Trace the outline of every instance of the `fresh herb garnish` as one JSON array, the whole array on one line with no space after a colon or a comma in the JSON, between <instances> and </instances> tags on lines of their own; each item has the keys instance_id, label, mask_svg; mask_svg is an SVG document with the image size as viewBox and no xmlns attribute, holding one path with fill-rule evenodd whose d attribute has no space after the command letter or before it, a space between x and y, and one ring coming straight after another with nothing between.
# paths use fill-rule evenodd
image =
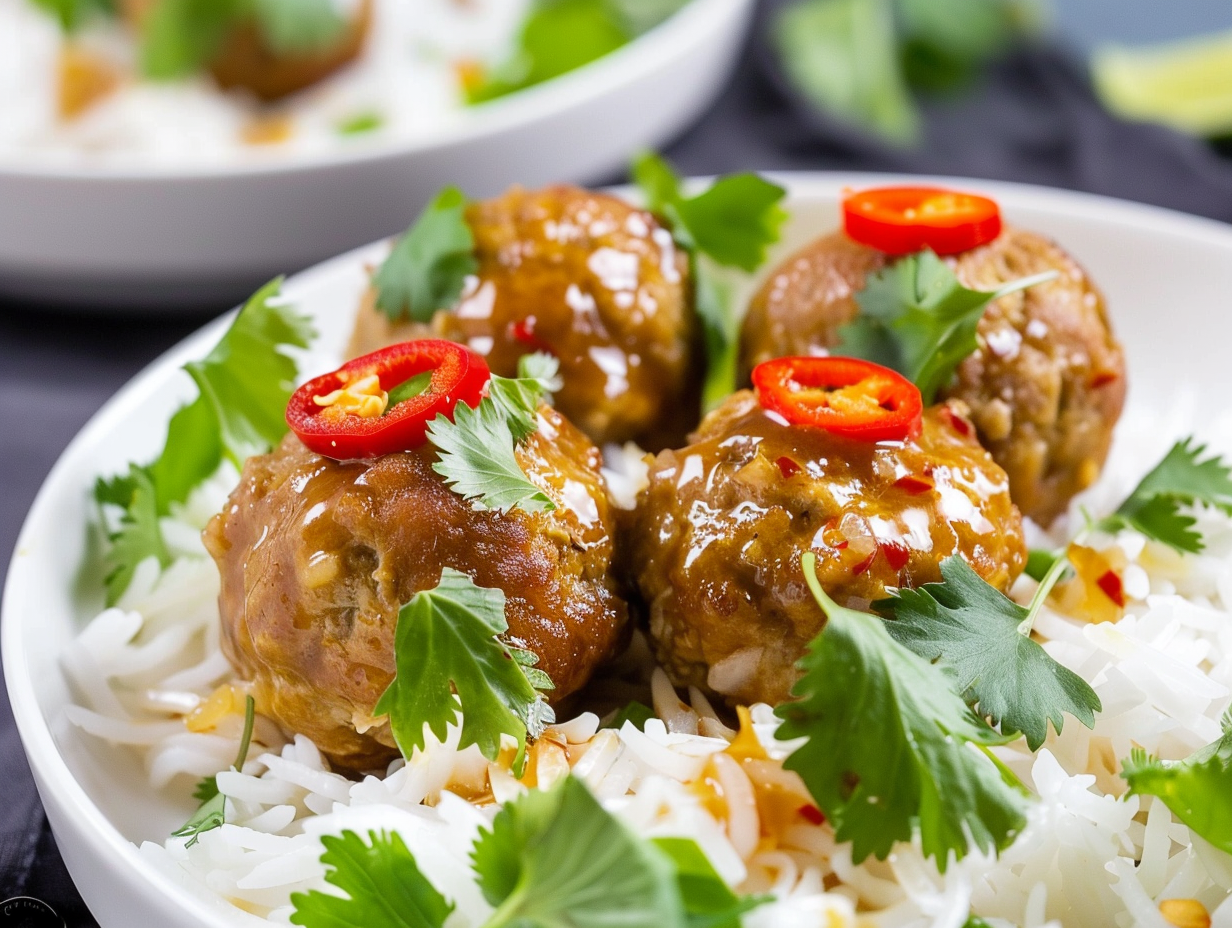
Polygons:
<instances>
[{"instance_id":1,"label":"fresh herb garnish","mask_svg":"<svg viewBox=\"0 0 1232 928\"><path fill-rule=\"evenodd\" d=\"M264 42L277 54L309 54L321 51L339 38L347 24L329 0L157 0L141 22L140 51L142 68L147 77L157 80L173 80L193 74L203 68L219 50L230 32L248 20L255 24Z\"/></svg>"},{"instance_id":2,"label":"fresh herb garnish","mask_svg":"<svg viewBox=\"0 0 1232 928\"><path fill-rule=\"evenodd\" d=\"M615 714L612 719L603 725L604 728L618 730L622 728L626 722L630 722L640 730L644 730L645 723L656 716L652 708L637 700L633 700Z\"/></svg>"},{"instance_id":3,"label":"fresh herb garnish","mask_svg":"<svg viewBox=\"0 0 1232 928\"><path fill-rule=\"evenodd\" d=\"M107 600L112 606L126 590L136 566L147 557L156 557L164 567L171 561L156 520L170 512L171 505L184 502L192 490L216 472L225 458L239 467L248 456L266 451L286 433L285 410L298 369L285 348L306 348L315 334L307 318L276 302L282 285L280 278L266 285L250 298L220 341L204 359L184 365L200 389L197 399L179 409L171 419L163 451L155 461L143 467L132 464L127 475L96 482L95 496L100 505L121 508L118 524L109 534Z\"/></svg>"},{"instance_id":4,"label":"fresh herb garnish","mask_svg":"<svg viewBox=\"0 0 1232 928\"><path fill-rule=\"evenodd\" d=\"M688 0L534 0L520 30L512 54L463 88L471 105L489 101L551 80L590 63L614 51L675 13Z\"/></svg>"},{"instance_id":5,"label":"fresh herb garnish","mask_svg":"<svg viewBox=\"0 0 1232 928\"><path fill-rule=\"evenodd\" d=\"M773 898L765 895L740 897L729 888L716 871L696 841L691 839L665 837L651 839L651 843L670 858L676 868L676 881L684 909L687 928L741 928L741 916Z\"/></svg>"},{"instance_id":6,"label":"fresh herb garnish","mask_svg":"<svg viewBox=\"0 0 1232 928\"><path fill-rule=\"evenodd\" d=\"M364 111L348 117L337 124L336 129L339 134L345 136L353 136L365 134L378 130L385 125L385 118L378 111Z\"/></svg>"},{"instance_id":7,"label":"fresh herb garnish","mask_svg":"<svg viewBox=\"0 0 1232 928\"><path fill-rule=\"evenodd\" d=\"M1113 514L1100 521L1099 527L1112 531L1129 526L1149 538L1166 544L1181 552L1200 553L1205 547L1201 536L1194 528L1196 518L1180 511L1180 506L1200 503L1232 510L1232 468L1217 455L1204 456L1207 448L1188 437L1174 444L1157 466L1151 470Z\"/></svg>"},{"instance_id":8,"label":"fresh herb garnish","mask_svg":"<svg viewBox=\"0 0 1232 928\"><path fill-rule=\"evenodd\" d=\"M917 589L903 589L874 606L891 620L885 626L892 638L925 660L951 673L964 700L1005 733L1023 732L1032 751L1037 750L1046 738L1049 720L1058 734L1062 729L1064 713L1071 714L1090 729L1094 724L1094 713L1103 709L1097 694L1082 678L1058 663L1029 635L1035 612L1012 601L982 579L959 555L942 560L940 568L944 582L926 584Z\"/></svg>"},{"instance_id":9,"label":"fresh herb garnish","mask_svg":"<svg viewBox=\"0 0 1232 928\"><path fill-rule=\"evenodd\" d=\"M996 299L1055 278L1058 273L1051 271L1012 281L991 292L972 290L963 286L949 266L930 250L906 256L869 278L864 288L855 295L861 314L839 330L840 341L834 352L872 361L900 372L918 385L926 405L934 402L937 391L948 383L960 363L978 348L976 329L986 307Z\"/></svg>"},{"instance_id":10,"label":"fresh herb garnish","mask_svg":"<svg viewBox=\"0 0 1232 928\"><path fill-rule=\"evenodd\" d=\"M427 433L429 441L439 449L438 460L432 466L455 491L479 508L494 509L504 512L516 507L528 512L550 511L556 508L556 502L526 476L515 455L516 445L537 430L538 405L559 386L556 360L547 355L533 354L519 359L519 378L502 378L494 375L489 382L489 394L474 409L461 402L455 407L452 420L442 415L431 421Z\"/></svg>"},{"instance_id":11,"label":"fresh herb garnish","mask_svg":"<svg viewBox=\"0 0 1232 928\"><path fill-rule=\"evenodd\" d=\"M678 243L688 251L697 311L703 327L707 358L707 371L703 385L703 408L712 409L736 388L739 319L735 311L731 284L723 278L719 265L752 272L764 262L768 247L779 240L781 226L789 214L779 205L786 191L754 174L740 174L721 177L706 190L693 197L685 197L679 176L665 160L649 151L639 156L632 165L633 178L644 194L648 208L662 215L668 222Z\"/></svg>"},{"instance_id":12,"label":"fresh herb garnish","mask_svg":"<svg viewBox=\"0 0 1232 928\"><path fill-rule=\"evenodd\" d=\"M839 606L828 597L817 580L812 552L802 558L805 579L828 620L799 664L804 673L792 693L798 700L777 707L779 739L807 738L783 765L799 773L827 818L833 823L838 841L853 841L853 859L858 862L873 854L884 860L896 841L910 840L914 827L919 827L923 850L944 871L951 853L961 860L972 843L983 852L1006 847L1025 823L1023 794L1017 781L986 749L1010 740L994 731L959 698L947 673L892 639L883 619Z\"/></svg>"},{"instance_id":13,"label":"fresh herb garnish","mask_svg":"<svg viewBox=\"0 0 1232 928\"><path fill-rule=\"evenodd\" d=\"M1194 832L1213 845L1228 853L1232 853L1232 718L1225 714L1223 721L1223 734L1220 739L1179 762L1164 761L1148 755L1142 748L1134 748L1129 759L1122 761L1122 776L1130 786L1130 794L1147 794L1156 796L1183 822Z\"/></svg>"},{"instance_id":14,"label":"fresh herb garnish","mask_svg":"<svg viewBox=\"0 0 1232 928\"><path fill-rule=\"evenodd\" d=\"M57 19L65 32L71 33L95 15L111 16L115 14L114 0L32 0L35 4Z\"/></svg>"},{"instance_id":15,"label":"fresh herb garnish","mask_svg":"<svg viewBox=\"0 0 1232 928\"><path fill-rule=\"evenodd\" d=\"M377 292L376 307L392 321L407 319L427 323L437 310L450 307L460 297L466 276L476 272L478 264L474 254L475 238L465 218L467 201L463 193L455 187L447 187L439 193L398 240L374 277Z\"/></svg>"},{"instance_id":16,"label":"fresh herb garnish","mask_svg":"<svg viewBox=\"0 0 1232 928\"><path fill-rule=\"evenodd\" d=\"M225 808L226 798L218 789L216 776L210 776L199 782L193 794L202 803L198 809L181 828L172 833L172 837L190 837L185 847L192 847L204 832L221 827L225 822ZM247 758L255 720L255 701L249 694L246 698L244 725L236 760L230 769L241 771Z\"/></svg>"},{"instance_id":17,"label":"fresh herb garnish","mask_svg":"<svg viewBox=\"0 0 1232 928\"><path fill-rule=\"evenodd\" d=\"M346 893L346 898L314 890L307 893L292 893L290 900L295 909L290 923L308 928L441 928L455 907L424 876L399 834L370 831L368 844L357 833L347 830L339 836L323 835L320 840L325 850L320 859L327 868L325 880Z\"/></svg>"},{"instance_id":18,"label":"fresh herb garnish","mask_svg":"<svg viewBox=\"0 0 1232 928\"><path fill-rule=\"evenodd\" d=\"M502 733L518 740L520 761L528 736L537 737L553 716L538 690L552 688L550 679L532 666L537 660L532 653L511 649L501 638L507 631L504 593L499 589L478 587L467 575L446 567L437 588L418 592L400 609L395 634L396 675L373 709L374 716L389 716L391 729L402 753L408 758L425 744L425 724L441 742L446 738L448 725L462 719L459 750L475 743L489 760L498 759Z\"/></svg>"},{"instance_id":19,"label":"fresh herb garnish","mask_svg":"<svg viewBox=\"0 0 1232 928\"><path fill-rule=\"evenodd\" d=\"M737 928L742 914L767 901L768 897L739 897L727 887L694 840L675 838L641 840L596 802L584 783L571 775L547 790L533 789L501 808L489 829L481 830L470 856L478 886L494 910L479 928ZM324 836L322 862L331 868L325 879L348 894L349 898L318 892L292 894L292 923L307 928L370 928L377 925L404 928L441 928L454 906L431 885L398 835L370 833L370 844L349 830L337 838Z\"/></svg>"},{"instance_id":20,"label":"fresh herb garnish","mask_svg":"<svg viewBox=\"0 0 1232 928\"><path fill-rule=\"evenodd\" d=\"M832 115L874 133L894 144L907 144L918 140L921 121L913 91L948 91L972 80L984 63L1036 28L1038 3L1033 0L805 0L785 7L772 21L770 35L788 80L810 102Z\"/></svg>"},{"instance_id":21,"label":"fresh herb garnish","mask_svg":"<svg viewBox=\"0 0 1232 928\"><path fill-rule=\"evenodd\" d=\"M483 928L523 925L627 925L684 928L684 912L671 861L648 842L639 840L597 802L580 780L568 776L548 791L532 790L499 811L490 831L480 833L472 856L481 891L496 910Z\"/></svg>"}]
</instances>

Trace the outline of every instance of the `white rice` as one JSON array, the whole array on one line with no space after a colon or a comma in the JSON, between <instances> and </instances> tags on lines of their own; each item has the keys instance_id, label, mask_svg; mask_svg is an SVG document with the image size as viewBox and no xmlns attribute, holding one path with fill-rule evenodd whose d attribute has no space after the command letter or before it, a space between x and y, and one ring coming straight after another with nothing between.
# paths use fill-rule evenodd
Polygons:
<instances>
[{"instance_id":1,"label":"white rice","mask_svg":"<svg viewBox=\"0 0 1232 928\"><path fill-rule=\"evenodd\" d=\"M127 76L118 90L76 118L65 122L57 114L57 71L62 39L58 24L28 0L0 0L0 164L165 166L228 163L365 146L379 140L420 140L442 133L466 115L455 69L462 60L496 64L509 53L530 0L375 0L372 28L362 56L345 70L275 106L274 111L292 121L291 138L278 145L255 146L243 141L243 133L263 111L248 93L221 93L206 75L160 84L138 77L134 41L115 24L98 23L83 29L76 42L111 62ZM373 113L384 121L379 130L348 137L338 130L346 121ZM342 11L353 9L357 0L334 0Z\"/></svg>"},{"instance_id":2,"label":"white rice","mask_svg":"<svg viewBox=\"0 0 1232 928\"><path fill-rule=\"evenodd\" d=\"M1125 798L1119 763L1135 745L1168 759L1180 759L1220 736L1219 718L1232 701L1232 519L1216 510L1198 512L1208 547L1201 555L1182 557L1129 531L1091 542L1098 547L1119 546L1126 556L1126 614L1116 623L1088 624L1045 610L1036 627L1051 655L1091 683L1105 706L1091 731L1072 718L1033 755L1021 740L997 751L1035 794L1024 833L997 859L974 853L941 874L916 844L899 844L888 860L852 865L849 845L836 846L829 825L796 824L764 843L748 769L723 752L733 735L698 691L683 700L659 670L651 685L657 720L605 731L589 712L551 727L532 751L541 787L573 770L609 810L644 836L672 835L696 839L724 880L740 892L771 892L775 901L743 917L748 928L809 928L849 926L960 928L973 912L997 926L1166 926L1157 902L1171 898L1197 899L1210 912L1214 928L1232 928L1232 857L1202 841L1152 796ZM203 834L194 846L175 838L142 844L141 854L199 894L231 903L236 924L290 921L290 893L324 887L320 835L396 829L434 884L458 905L450 928L479 925L491 910L475 886L467 861L471 842L497 809L492 800L477 806L452 793L487 784L496 803L526 788L472 747L458 752L456 727L442 743L429 736L426 750L358 783L329 772L314 744L300 735L288 743L262 719L245 770L219 774L219 787L228 798L228 825ZM189 733L166 707L194 705L230 674L216 647L215 567L201 554L184 556L164 573L141 571L120 607L99 614L64 655L64 666L87 705L69 710L69 719L90 733L141 750L155 788L171 782L190 813L184 777L215 773L231 764L239 735L239 717L228 717L215 732ZM1111 510L1178 435L1191 431L1223 453L1232 452L1232 420L1199 424L1173 413L1165 433L1156 418L1131 415L1123 424L1104 480L1071 507L1070 524L1081 524L1081 506L1098 515ZM794 748L773 738L777 722L769 706L751 708L755 733L774 761ZM716 819L694 784L705 768L721 781L730 812ZM191 501L183 526L196 530L225 495L217 481ZM609 466L634 486L633 449L609 449ZM1014 590L1017 599L1029 598L1035 583L1023 577ZM774 763L758 776L785 776ZM1048 543L1064 541L1063 523Z\"/></svg>"}]
</instances>

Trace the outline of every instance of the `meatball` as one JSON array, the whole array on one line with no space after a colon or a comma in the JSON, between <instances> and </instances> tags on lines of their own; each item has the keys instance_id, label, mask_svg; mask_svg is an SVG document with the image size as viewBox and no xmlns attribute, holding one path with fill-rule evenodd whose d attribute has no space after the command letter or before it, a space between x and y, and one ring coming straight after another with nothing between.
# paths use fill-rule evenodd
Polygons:
<instances>
[{"instance_id":1,"label":"meatball","mask_svg":"<svg viewBox=\"0 0 1232 928\"><path fill-rule=\"evenodd\" d=\"M990 291L1011 280L1049 270L1059 271L1058 279L994 301L986 310L978 328L979 348L960 365L954 381L940 393L967 403L981 440L1009 476L1012 495L1022 512L1045 526L1064 510L1072 497L1097 479L1125 399L1126 383L1123 351L1110 330L1102 295L1074 260L1050 240L1031 232L1008 227L994 242L947 259L964 286ZM743 327L742 363L745 370L773 357L817 353L838 343L838 328L858 315L854 293L891 259L883 253L853 242L840 232L818 239L785 261L753 297Z\"/></svg>"},{"instance_id":2,"label":"meatball","mask_svg":"<svg viewBox=\"0 0 1232 928\"><path fill-rule=\"evenodd\" d=\"M436 587L445 566L464 571L479 585L505 591L509 643L534 651L557 687L548 696L555 703L582 687L595 668L623 645L628 610L611 575L612 518L598 471L599 451L554 410L541 409L541 430L518 448L517 457L530 478L556 500L558 509L542 513L479 511L453 492L430 466L435 457L431 448L345 464L313 454L291 435L271 454L250 458L226 508L206 527L205 541L221 572L220 605L223 649L242 677L253 681L258 709L290 730L308 735L334 763L351 769L369 769L398 755L387 719L374 720L371 710L395 674L394 635L399 609L418 591Z\"/></svg>"},{"instance_id":3,"label":"meatball","mask_svg":"<svg viewBox=\"0 0 1232 928\"><path fill-rule=\"evenodd\" d=\"M807 588L800 563L803 553L814 551L821 584L837 602L862 609L891 589L941 580L939 562L956 552L992 585L1005 590L1025 565L1026 552L1020 514L1009 498L1007 477L979 444L957 401L925 410L921 436L909 442L867 443L840 438L820 429L790 425L762 409L753 393L741 390L705 419L689 447L660 453L650 466L649 485L639 498L629 553L637 585L649 606L649 629L659 660L677 685L694 685L740 703L785 701L798 675L794 666L825 621Z\"/></svg>"},{"instance_id":4,"label":"meatball","mask_svg":"<svg viewBox=\"0 0 1232 928\"><path fill-rule=\"evenodd\" d=\"M248 90L264 101L274 101L317 83L354 61L361 52L371 27L372 13L372 0L360 0L337 39L328 46L316 51L282 54L271 49L254 24L248 23L232 31L209 64L209 70L221 88L241 87Z\"/></svg>"},{"instance_id":5,"label":"meatball","mask_svg":"<svg viewBox=\"0 0 1232 928\"><path fill-rule=\"evenodd\" d=\"M670 233L651 214L612 196L561 185L534 192L515 187L499 198L472 204L465 215L474 235L479 267L455 308L435 314L430 334L458 341L485 355L494 373L513 377L520 356L540 349L559 358L564 387L558 398L559 409L597 443L635 440L655 449L682 438L697 421L700 374L699 328L690 301L687 257L675 247ZM412 323L392 325L368 303L361 310L351 348L358 355L406 338L423 336L426 327Z\"/></svg>"}]
</instances>

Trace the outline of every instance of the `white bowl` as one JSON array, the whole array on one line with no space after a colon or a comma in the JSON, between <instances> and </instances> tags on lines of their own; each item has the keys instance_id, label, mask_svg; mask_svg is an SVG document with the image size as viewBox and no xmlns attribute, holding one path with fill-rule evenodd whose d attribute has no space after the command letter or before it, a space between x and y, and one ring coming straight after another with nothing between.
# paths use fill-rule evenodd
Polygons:
<instances>
[{"instance_id":1,"label":"white bowl","mask_svg":"<svg viewBox=\"0 0 1232 928\"><path fill-rule=\"evenodd\" d=\"M194 390L179 366L210 349L228 322L225 318L211 324L156 361L114 397L81 432L56 464L37 498L19 538L0 609L0 645L13 711L50 821L71 874L103 928L148 924L172 928L219 928L252 918L201 892L186 880L152 868L132 842L163 840L193 809L189 797L150 792L138 758L124 750L111 748L67 724L63 711L71 696L57 658L71 638L100 605L101 578L90 562L85 526L91 512L90 491L95 475L121 470L130 459L147 460L159 451L170 412ZM1226 312L1227 294L1232 292L1232 227L1159 209L1091 196L1027 186L941 179L941 183L997 196L1009 220L1054 236L1088 268L1107 294L1117 332L1126 345L1131 376L1131 407L1174 408L1181 383L1201 386L1192 411L1197 423L1225 409L1232 378L1227 346L1232 342L1232 321ZM335 366L366 278L364 265L380 259L388 245L376 244L337 258L289 280L285 291L313 316L322 335L305 363L305 373ZM791 192L792 220L780 253L835 225L841 188L886 183L885 175L782 175Z\"/></svg>"},{"instance_id":2,"label":"white bowl","mask_svg":"<svg viewBox=\"0 0 1232 928\"><path fill-rule=\"evenodd\" d=\"M753 0L695 0L663 24L617 51L562 78L477 108L447 132L416 143L390 141L319 156L302 156L252 164L179 170L0 167L0 296L64 301L99 307L192 307L227 305L278 272L294 271L367 241L401 231L439 187L456 183L473 197L492 196L513 182L536 186L552 181L591 181L618 171L638 148L660 146L698 116L720 90L734 66L753 7Z\"/></svg>"}]
</instances>

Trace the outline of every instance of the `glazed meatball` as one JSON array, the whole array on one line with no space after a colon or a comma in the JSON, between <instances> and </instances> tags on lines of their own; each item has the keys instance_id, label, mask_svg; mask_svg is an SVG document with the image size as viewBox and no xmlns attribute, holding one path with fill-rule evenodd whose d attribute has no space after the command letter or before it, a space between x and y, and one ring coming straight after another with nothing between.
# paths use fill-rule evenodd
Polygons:
<instances>
[{"instance_id":1,"label":"glazed meatball","mask_svg":"<svg viewBox=\"0 0 1232 928\"><path fill-rule=\"evenodd\" d=\"M479 266L456 307L435 315L429 333L463 343L484 355L495 374L513 377L519 357L533 351L549 351L559 359L564 387L557 400L561 411L597 443L637 440L654 449L682 438L697 422L699 373L698 326L689 298L688 262L667 231L651 214L614 197L569 186L556 186L535 192L514 188L499 198L473 204L465 214L475 237ZM427 327L411 324L390 325L369 303L361 309L351 349L356 356L394 342L429 334Z\"/></svg>"},{"instance_id":2,"label":"glazed meatball","mask_svg":"<svg viewBox=\"0 0 1232 928\"><path fill-rule=\"evenodd\" d=\"M818 428L790 425L762 409L753 393L741 390L705 419L689 447L660 453L651 464L648 488L640 495L630 545L636 583L649 607L649 628L658 658L677 685L692 684L738 703L785 701L798 675L793 666L825 622L806 586L800 562L804 552L815 552L821 584L838 603L862 609L891 589L941 580L939 563L957 552L989 583L1004 591L1022 570L1026 556L1020 514L1009 498L1007 477L979 444L957 401L925 410L921 436L908 442L869 443L840 438Z\"/></svg>"},{"instance_id":3,"label":"glazed meatball","mask_svg":"<svg viewBox=\"0 0 1232 928\"><path fill-rule=\"evenodd\" d=\"M557 688L548 695L554 703L574 692L623 642L628 610L611 575L611 515L599 474L599 451L554 410L542 408L540 431L520 446L516 454L527 475L557 502L558 509L542 513L478 511L450 489L430 467L435 455L431 448L345 464L311 453L291 435L271 454L250 458L226 508L206 527L205 541L221 572L220 605L223 649L242 677L253 681L258 710L292 731L308 735L334 763L355 770L383 765L398 754L387 720L371 718L372 708L395 674L394 635L399 610L417 591L435 588L446 565L469 574L477 585L505 591L509 643L534 651Z\"/></svg>"},{"instance_id":4,"label":"glazed meatball","mask_svg":"<svg viewBox=\"0 0 1232 928\"><path fill-rule=\"evenodd\" d=\"M1013 498L1023 512L1045 526L1066 509L1070 499L1097 479L1124 402L1126 385L1123 351L1110 330L1102 295L1075 261L1051 241L1032 232L1008 228L994 242L947 259L965 287L990 291L1011 280L1054 269L1060 273L1057 279L999 299L988 306L978 328L979 348L960 365L954 381L940 393L966 402L982 441L1009 476ZM743 327L742 362L746 372L759 362L781 356L818 353L837 344L839 327L858 315L855 293L891 259L883 253L853 242L840 232L818 239L782 263L753 298Z\"/></svg>"}]
</instances>

